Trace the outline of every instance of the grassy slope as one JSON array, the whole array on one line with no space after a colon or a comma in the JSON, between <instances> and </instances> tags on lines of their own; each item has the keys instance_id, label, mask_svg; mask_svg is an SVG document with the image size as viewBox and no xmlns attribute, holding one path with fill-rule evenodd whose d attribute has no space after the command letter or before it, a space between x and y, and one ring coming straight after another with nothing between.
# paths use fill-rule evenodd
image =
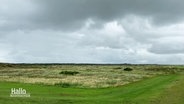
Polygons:
<instances>
[{"instance_id":1,"label":"grassy slope","mask_svg":"<svg viewBox=\"0 0 184 104\"><path fill-rule=\"evenodd\" d=\"M184 88L180 86L184 86L184 83L179 83L182 81L180 77L182 75L166 75L164 76L159 76L152 78L147 79L137 82L123 86L111 88L92 89L72 88L63 88L55 86L34 85L32 84L13 83L7 82L0 82L0 104L30 104L34 103L39 104L59 104L57 103L64 104L105 104L144 104L155 103L155 104L159 103L163 104L169 100L171 100L170 102L176 102L175 104L182 104L183 100L182 99L184 92L179 91L184 89ZM18 88L20 87L25 89L28 90L26 91L31 93L31 97L29 98L10 98L9 96L11 87L12 88ZM174 99L174 101L170 98L176 97L177 95L177 99ZM173 82L178 81L177 85ZM178 94L174 91L181 92ZM161 96L163 99L162 101L160 98Z\"/></svg>"},{"instance_id":2,"label":"grassy slope","mask_svg":"<svg viewBox=\"0 0 184 104\"><path fill-rule=\"evenodd\" d=\"M162 94L160 97L160 99L158 99L158 104L184 104L184 98L183 100L184 94L184 76L180 76L180 80L179 78L176 82L175 80L175 83L166 90Z\"/></svg>"}]
</instances>

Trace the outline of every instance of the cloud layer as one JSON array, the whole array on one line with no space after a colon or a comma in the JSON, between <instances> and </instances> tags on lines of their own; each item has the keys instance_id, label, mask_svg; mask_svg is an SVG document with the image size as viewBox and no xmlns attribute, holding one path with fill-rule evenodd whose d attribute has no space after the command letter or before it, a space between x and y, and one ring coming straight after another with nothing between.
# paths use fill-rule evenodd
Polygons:
<instances>
[{"instance_id":1,"label":"cloud layer","mask_svg":"<svg viewBox=\"0 0 184 104\"><path fill-rule=\"evenodd\" d=\"M167 64L184 64L184 41L184 2L181 0L153 0L155 1L147 0L138 0L140 1L132 0L79 0L57 0L53 1L49 0L0 0L0 62L21 62L42 63L40 62L49 63L123 63Z\"/></svg>"}]
</instances>

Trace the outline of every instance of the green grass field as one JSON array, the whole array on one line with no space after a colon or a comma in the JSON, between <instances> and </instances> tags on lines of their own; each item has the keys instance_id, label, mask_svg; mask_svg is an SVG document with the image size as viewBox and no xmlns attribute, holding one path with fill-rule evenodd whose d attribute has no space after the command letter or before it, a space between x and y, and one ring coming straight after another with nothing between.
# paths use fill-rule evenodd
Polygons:
<instances>
[{"instance_id":1,"label":"green grass field","mask_svg":"<svg viewBox=\"0 0 184 104\"><path fill-rule=\"evenodd\" d=\"M1 79L0 84L0 104L183 104L184 102L184 76L183 71L178 71L178 67L176 69L177 71L173 71L174 69L172 67L172 71L164 69L160 71L161 67L148 68L150 70L144 69L149 66L132 66L135 70L131 72L124 72L120 73L116 66L100 66L99 70L97 69L92 70L92 74L88 73L89 76L97 76L97 77L106 75L106 78L116 78L113 76L118 76L117 78L124 78L128 77L131 78L126 80L131 81L126 84L122 84L119 82L117 86L114 86L114 83L110 83L108 87L104 87L104 83L101 84L100 87L84 87L82 82L78 81L79 85L75 86L70 86L62 87L64 86L42 83L28 83L22 82L18 80L13 80ZM27 92L31 94L31 97L10 97L11 88L23 88L27 90ZM17 73L18 68L14 67L15 68L9 68L9 72L15 69L13 73L8 73L4 71L6 69L1 67L1 72L4 72L4 74L1 73L1 77L14 75L15 78L20 77L26 78L28 77L21 74L16 76L13 74ZM86 68L90 68L85 66L78 70L81 74L74 76L64 76L69 77L75 78L76 77L83 76L86 78L82 72L87 73ZM142 77L138 80L134 81L129 79L134 78L140 78L135 76L141 75L152 75L147 77ZM56 70L53 71L55 72L49 71L49 73L55 74ZM37 76L45 77L41 73ZM25 68L20 68L19 72L25 69ZM69 68L69 69L74 70L73 67ZM61 69L57 68L59 73ZM103 68L107 68L106 72ZM100 72L104 74L96 74ZM113 77L109 75L112 73ZM42 67L41 70L45 70ZM45 71L50 70L49 68ZM33 78L38 78L36 77L30 77ZM55 77L60 77L59 75ZM38 70L38 67L35 69ZM52 76L51 74L48 75ZM170 65L168 68L169 69ZM143 69L140 68L145 68Z\"/></svg>"}]
</instances>

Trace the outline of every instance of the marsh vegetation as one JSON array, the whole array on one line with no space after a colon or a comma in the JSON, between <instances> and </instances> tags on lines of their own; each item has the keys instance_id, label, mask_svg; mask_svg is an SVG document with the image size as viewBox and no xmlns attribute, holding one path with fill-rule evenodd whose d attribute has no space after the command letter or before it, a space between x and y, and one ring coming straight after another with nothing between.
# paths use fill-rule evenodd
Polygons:
<instances>
[{"instance_id":1,"label":"marsh vegetation","mask_svg":"<svg viewBox=\"0 0 184 104\"><path fill-rule=\"evenodd\" d=\"M2 64L0 67L0 80L3 81L19 82L26 83L37 83L49 85L54 85L58 83L62 83L77 84L81 85L81 87L89 87L91 88L104 87L119 86L144 79L150 77L156 76L157 75L161 75L177 73L184 69L182 66L169 66L147 65L46 65L43 64L39 65L28 65L6 64L8 65Z\"/></svg>"}]
</instances>

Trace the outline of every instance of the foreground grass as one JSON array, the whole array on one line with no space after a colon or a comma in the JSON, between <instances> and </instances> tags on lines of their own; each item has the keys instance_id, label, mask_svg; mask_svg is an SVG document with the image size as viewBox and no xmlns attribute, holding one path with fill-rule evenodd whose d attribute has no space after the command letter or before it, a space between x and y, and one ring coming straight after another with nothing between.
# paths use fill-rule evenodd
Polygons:
<instances>
[{"instance_id":1,"label":"foreground grass","mask_svg":"<svg viewBox=\"0 0 184 104\"><path fill-rule=\"evenodd\" d=\"M43 85L29 84L10 82L0 82L0 104L54 104L106 104L160 104L158 103L163 104L170 102L170 104L183 104L184 102L182 98L183 98L184 92L184 82L183 84L184 77L181 75L177 74L174 74L170 75L163 75L145 79L141 81L136 82L122 86L117 87L101 88L64 88L57 86L49 86ZM23 88L27 90L27 92L31 93L31 97L29 98L13 98L9 97L11 87L12 88L19 88L19 87Z\"/></svg>"},{"instance_id":2,"label":"foreground grass","mask_svg":"<svg viewBox=\"0 0 184 104\"><path fill-rule=\"evenodd\" d=\"M157 104L184 104L184 98L183 100L184 94L184 76L181 76L180 79L179 79L173 83L173 85L171 86L166 90L162 94L158 100L159 103Z\"/></svg>"}]
</instances>

